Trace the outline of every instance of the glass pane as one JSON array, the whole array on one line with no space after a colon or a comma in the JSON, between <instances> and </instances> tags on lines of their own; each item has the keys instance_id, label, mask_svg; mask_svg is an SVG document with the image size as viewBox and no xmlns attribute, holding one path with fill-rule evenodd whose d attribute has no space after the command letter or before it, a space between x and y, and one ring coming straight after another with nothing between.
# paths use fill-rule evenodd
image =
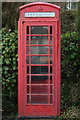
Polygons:
<instances>
[{"instance_id":1,"label":"glass pane","mask_svg":"<svg viewBox=\"0 0 80 120\"><path fill-rule=\"evenodd\" d=\"M48 85L48 76L32 76L31 83L32 84L40 84L38 85L43 84L43 85L46 84ZM35 75L36 75L36 74L35 73Z\"/></svg>"},{"instance_id":2,"label":"glass pane","mask_svg":"<svg viewBox=\"0 0 80 120\"><path fill-rule=\"evenodd\" d=\"M29 86L27 84L27 93L29 93Z\"/></svg>"},{"instance_id":3,"label":"glass pane","mask_svg":"<svg viewBox=\"0 0 80 120\"><path fill-rule=\"evenodd\" d=\"M52 74L50 77L50 84L52 84Z\"/></svg>"},{"instance_id":4,"label":"glass pane","mask_svg":"<svg viewBox=\"0 0 80 120\"><path fill-rule=\"evenodd\" d=\"M50 94L52 94L52 85L50 85Z\"/></svg>"},{"instance_id":5,"label":"glass pane","mask_svg":"<svg viewBox=\"0 0 80 120\"><path fill-rule=\"evenodd\" d=\"M48 64L48 56L32 56L32 64Z\"/></svg>"},{"instance_id":6,"label":"glass pane","mask_svg":"<svg viewBox=\"0 0 80 120\"><path fill-rule=\"evenodd\" d=\"M27 26L26 29L26 33L29 34L29 26Z\"/></svg>"},{"instance_id":7,"label":"glass pane","mask_svg":"<svg viewBox=\"0 0 80 120\"><path fill-rule=\"evenodd\" d=\"M52 36L50 36L50 44L52 44Z\"/></svg>"},{"instance_id":8,"label":"glass pane","mask_svg":"<svg viewBox=\"0 0 80 120\"><path fill-rule=\"evenodd\" d=\"M50 26L50 34L52 34L52 26Z\"/></svg>"},{"instance_id":9,"label":"glass pane","mask_svg":"<svg viewBox=\"0 0 80 120\"><path fill-rule=\"evenodd\" d=\"M50 66L50 72L52 75L52 66Z\"/></svg>"},{"instance_id":10,"label":"glass pane","mask_svg":"<svg viewBox=\"0 0 80 120\"><path fill-rule=\"evenodd\" d=\"M29 84L29 76L27 76L27 84Z\"/></svg>"},{"instance_id":11,"label":"glass pane","mask_svg":"<svg viewBox=\"0 0 80 120\"><path fill-rule=\"evenodd\" d=\"M27 36L26 39L26 44L29 44L29 36Z\"/></svg>"},{"instance_id":12,"label":"glass pane","mask_svg":"<svg viewBox=\"0 0 80 120\"><path fill-rule=\"evenodd\" d=\"M32 26L31 29L31 34L48 34L48 26Z\"/></svg>"},{"instance_id":13,"label":"glass pane","mask_svg":"<svg viewBox=\"0 0 80 120\"><path fill-rule=\"evenodd\" d=\"M50 46L50 54L52 54L52 46Z\"/></svg>"},{"instance_id":14,"label":"glass pane","mask_svg":"<svg viewBox=\"0 0 80 120\"><path fill-rule=\"evenodd\" d=\"M31 53L34 54L48 54L48 46L32 46L31 49Z\"/></svg>"},{"instance_id":15,"label":"glass pane","mask_svg":"<svg viewBox=\"0 0 80 120\"><path fill-rule=\"evenodd\" d=\"M27 56L26 59L26 63L29 64L29 56Z\"/></svg>"},{"instance_id":16,"label":"glass pane","mask_svg":"<svg viewBox=\"0 0 80 120\"><path fill-rule=\"evenodd\" d=\"M52 60L52 56L50 56L50 63L51 65L53 61Z\"/></svg>"},{"instance_id":17,"label":"glass pane","mask_svg":"<svg viewBox=\"0 0 80 120\"><path fill-rule=\"evenodd\" d=\"M29 47L27 45L26 49L26 53L29 54Z\"/></svg>"},{"instance_id":18,"label":"glass pane","mask_svg":"<svg viewBox=\"0 0 80 120\"><path fill-rule=\"evenodd\" d=\"M29 74L29 66L27 66L27 74Z\"/></svg>"},{"instance_id":19,"label":"glass pane","mask_svg":"<svg viewBox=\"0 0 80 120\"><path fill-rule=\"evenodd\" d=\"M50 97L50 104L52 104L52 94Z\"/></svg>"},{"instance_id":20,"label":"glass pane","mask_svg":"<svg viewBox=\"0 0 80 120\"><path fill-rule=\"evenodd\" d=\"M33 85L32 87L31 85L31 93L34 94L48 94L48 85L43 85L41 86L37 85Z\"/></svg>"},{"instance_id":21,"label":"glass pane","mask_svg":"<svg viewBox=\"0 0 80 120\"><path fill-rule=\"evenodd\" d=\"M52 40L52 36L50 36L50 40Z\"/></svg>"},{"instance_id":22,"label":"glass pane","mask_svg":"<svg viewBox=\"0 0 80 120\"><path fill-rule=\"evenodd\" d=\"M42 81L45 80L43 81L48 80L48 76L32 76L31 79L33 81Z\"/></svg>"},{"instance_id":23,"label":"glass pane","mask_svg":"<svg viewBox=\"0 0 80 120\"><path fill-rule=\"evenodd\" d=\"M48 66L32 66L31 69L31 74L48 74Z\"/></svg>"},{"instance_id":24,"label":"glass pane","mask_svg":"<svg viewBox=\"0 0 80 120\"><path fill-rule=\"evenodd\" d=\"M48 36L32 36L31 39L31 43L34 44L48 44Z\"/></svg>"},{"instance_id":25,"label":"glass pane","mask_svg":"<svg viewBox=\"0 0 80 120\"><path fill-rule=\"evenodd\" d=\"M31 103L36 104L48 104L48 95L31 95ZM27 99L27 103L30 103L30 98L28 94Z\"/></svg>"}]
</instances>

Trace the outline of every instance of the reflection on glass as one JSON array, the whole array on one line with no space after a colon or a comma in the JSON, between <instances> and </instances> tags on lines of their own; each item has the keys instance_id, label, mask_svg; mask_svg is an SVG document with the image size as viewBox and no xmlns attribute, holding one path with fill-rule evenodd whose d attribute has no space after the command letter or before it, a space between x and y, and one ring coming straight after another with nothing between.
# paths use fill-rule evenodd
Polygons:
<instances>
[{"instance_id":1,"label":"reflection on glass","mask_svg":"<svg viewBox=\"0 0 80 120\"><path fill-rule=\"evenodd\" d=\"M26 59L26 63L29 64L29 56L27 56Z\"/></svg>"},{"instance_id":2,"label":"reflection on glass","mask_svg":"<svg viewBox=\"0 0 80 120\"><path fill-rule=\"evenodd\" d=\"M32 26L31 29L31 34L48 34L48 26Z\"/></svg>"},{"instance_id":3,"label":"reflection on glass","mask_svg":"<svg viewBox=\"0 0 80 120\"><path fill-rule=\"evenodd\" d=\"M52 46L50 46L50 54L52 54Z\"/></svg>"},{"instance_id":4,"label":"reflection on glass","mask_svg":"<svg viewBox=\"0 0 80 120\"><path fill-rule=\"evenodd\" d=\"M29 44L29 36L27 36L26 39L26 44Z\"/></svg>"},{"instance_id":5,"label":"reflection on glass","mask_svg":"<svg viewBox=\"0 0 80 120\"><path fill-rule=\"evenodd\" d=\"M52 40L52 36L50 36L50 40Z\"/></svg>"},{"instance_id":6,"label":"reflection on glass","mask_svg":"<svg viewBox=\"0 0 80 120\"><path fill-rule=\"evenodd\" d=\"M31 69L31 74L48 74L48 66L32 66Z\"/></svg>"},{"instance_id":7,"label":"reflection on glass","mask_svg":"<svg viewBox=\"0 0 80 120\"><path fill-rule=\"evenodd\" d=\"M50 36L50 44L52 44L52 36Z\"/></svg>"},{"instance_id":8,"label":"reflection on glass","mask_svg":"<svg viewBox=\"0 0 80 120\"><path fill-rule=\"evenodd\" d=\"M50 85L50 95L52 92L52 85Z\"/></svg>"},{"instance_id":9,"label":"reflection on glass","mask_svg":"<svg viewBox=\"0 0 80 120\"><path fill-rule=\"evenodd\" d=\"M43 81L48 80L48 76L32 76L31 79L33 81Z\"/></svg>"},{"instance_id":10,"label":"reflection on glass","mask_svg":"<svg viewBox=\"0 0 80 120\"><path fill-rule=\"evenodd\" d=\"M27 46L26 49L26 53L29 54L29 46Z\"/></svg>"},{"instance_id":11,"label":"reflection on glass","mask_svg":"<svg viewBox=\"0 0 80 120\"><path fill-rule=\"evenodd\" d=\"M32 64L48 64L48 56L32 56Z\"/></svg>"},{"instance_id":12,"label":"reflection on glass","mask_svg":"<svg viewBox=\"0 0 80 120\"><path fill-rule=\"evenodd\" d=\"M31 47L31 53L34 54L48 54L48 46L35 46Z\"/></svg>"},{"instance_id":13,"label":"reflection on glass","mask_svg":"<svg viewBox=\"0 0 80 120\"><path fill-rule=\"evenodd\" d=\"M50 97L50 104L52 104L52 94Z\"/></svg>"},{"instance_id":14,"label":"reflection on glass","mask_svg":"<svg viewBox=\"0 0 80 120\"><path fill-rule=\"evenodd\" d=\"M31 93L34 94L48 94L48 85L38 86L40 85L35 85L33 86L32 84L31 89Z\"/></svg>"},{"instance_id":15,"label":"reflection on glass","mask_svg":"<svg viewBox=\"0 0 80 120\"><path fill-rule=\"evenodd\" d=\"M48 64L48 56L31 56L32 57L29 56L28 56L26 58L26 63L29 64L30 62L29 63L29 58L30 57L31 62L31 64ZM50 56L50 64L52 64L52 56Z\"/></svg>"},{"instance_id":16,"label":"reflection on glass","mask_svg":"<svg viewBox=\"0 0 80 120\"><path fill-rule=\"evenodd\" d=\"M48 95L36 95L38 96L34 95L31 95L31 100L30 102L29 96L28 94L27 99L27 103L38 104L48 104Z\"/></svg>"},{"instance_id":17,"label":"reflection on glass","mask_svg":"<svg viewBox=\"0 0 80 120\"><path fill-rule=\"evenodd\" d=\"M32 36L31 39L31 43L34 44L48 44L48 36Z\"/></svg>"},{"instance_id":18,"label":"reflection on glass","mask_svg":"<svg viewBox=\"0 0 80 120\"><path fill-rule=\"evenodd\" d=\"M50 64L52 64L52 60L53 62L52 57L52 56L50 56Z\"/></svg>"}]
</instances>

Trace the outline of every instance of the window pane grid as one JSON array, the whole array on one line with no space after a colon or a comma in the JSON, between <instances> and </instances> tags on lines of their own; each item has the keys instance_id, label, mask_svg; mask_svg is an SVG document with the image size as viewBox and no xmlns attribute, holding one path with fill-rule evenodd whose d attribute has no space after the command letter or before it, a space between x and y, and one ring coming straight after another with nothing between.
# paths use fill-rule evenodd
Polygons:
<instances>
[{"instance_id":1,"label":"window pane grid","mask_svg":"<svg viewBox=\"0 0 80 120\"><path fill-rule=\"evenodd\" d=\"M27 88L28 88L28 92L27 92L27 102L28 104L32 103L32 104L52 104L52 96L53 96L52 92L49 91L52 91L52 84L49 83L53 83L49 81L52 81L51 76L53 76L53 74L51 74L52 73L52 70L51 70L52 69L51 66L53 65L53 63L51 63L51 60L54 61L52 60L52 56L53 56L52 43L51 41L52 38L51 38L52 35L51 35L52 33L51 33L51 29L52 29L51 26L48 26L46 27L48 30L46 30L47 34L45 34L45 32L42 34L41 31L38 30L38 32L40 32L40 34L37 33L35 34L36 31L34 32L34 31L31 31L32 26L29 26L29 31L27 31L27 42L26 43L28 44L26 46L28 47L26 48L27 60L28 62L26 62L27 63L27 77L29 77L27 78L27 81L29 81L29 82L27 82ZM31 88L32 85L38 85L39 86L39 85L42 85L43 86L43 85L47 85L48 87L47 87L47 94L44 93L45 94L41 93L41 94L38 94L36 93L35 95L34 93L33 94ZM41 43L39 41L37 41L37 44L34 44L32 43L32 38L31 37L33 37L33 36L36 37L37 36L39 37L39 36L42 36L45 37L45 36L48 37L48 41L46 41L46 44ZM38 74L38 69L40 69L40 68L36 69L37 70L37 72L33 72L33 71L36 71L32 68L32 66L36 66L36 67L43 66L43 68L41 69L41 72ZM43 68L47 67L47 69L48 71L46 71L45 70L43 71ZM41 63L36 62L37 59L39 59L39 62L41 62ZM37 84L35 84L37 79L38 79L38 83ZM35 62L33 62L33 58L32 57L36 57L34 59ZM41 99L42 99L41 101L39 101L39 95ZM38 49L35 49L35 51L34 51L34 48L38 47ZM38 50L41 51L41 50L44 52L38 52ZM43 45L45 49L44 50L42 50L43 47ZM39 76L43 76L40 79ZM41 81L43 81L43 84L41 84ZM45 95L46 95L46 99L45 99ZM48 62L45 64L45 62ZM40 48L41 50L39 50ZM38 54L36 54L38 52ZM32 77L34 77L33 79ZM36 43L35 41L34 42ZM38 77L38 78L35 77ZM36 78L36 81L35 78ZM44 54L44 53L46 53ZM38 84L38 83L40 83ZM32 96L34 96L32 97ZM42 96L44 96L42 97ZM44 100L42 101L42 100ZM43 26L42 26L43 27ZM28 28L28 27L27 28ZM33 32L33 33L32 32ZM34 39L35 40L35 39ZM47 39L46 39L47 40ZM37 51L37 52L36 51ZM34 63L34 64L33 63ZM37 64L38 63L38 64ZM29 78L29 79L28 79ZM47 83L47 84L46 84ZM46 101L47 100L47 101ZM38 103L37 103L38 102Z\"/></svg>"}]
</instances>

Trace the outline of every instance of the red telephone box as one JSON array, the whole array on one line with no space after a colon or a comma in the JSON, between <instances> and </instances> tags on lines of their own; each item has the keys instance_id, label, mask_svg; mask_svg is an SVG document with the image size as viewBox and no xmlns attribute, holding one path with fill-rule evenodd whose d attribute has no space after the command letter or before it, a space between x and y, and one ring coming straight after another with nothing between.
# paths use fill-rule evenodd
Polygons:
<instances>
[{"instance_id":1,"label":"red telephone box","mask_svg":"<svg viewBox=\"0 0 80 120\"><path fill-rule=\"evenodd\" d=\"M51 117L55 117L60 115L60 19L59 15L60 7L49 3L37 2L35 3L31 3L20 7L20 17L18 23L18 71L18 113L19 117L24 118L46 117L50 118Z\"/></svg>"}]
</instances>

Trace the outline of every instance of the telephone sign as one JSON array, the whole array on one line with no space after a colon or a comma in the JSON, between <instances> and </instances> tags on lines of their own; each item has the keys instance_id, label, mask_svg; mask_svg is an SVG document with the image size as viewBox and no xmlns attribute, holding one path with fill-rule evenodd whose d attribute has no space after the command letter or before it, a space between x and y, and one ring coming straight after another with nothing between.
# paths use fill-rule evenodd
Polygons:
<instances>
[{"instance_id":1,"label":"telephone sign","mask_svg":"<svg viewBox=\"0 0 80 120\"><path fill-rule=\"evenodd\" d=\"M48 118L55 117L60 115L60 17L59 15L60 7L53 4L40 2L35 2L37 3L31 3L20 7L20 17L18 23L18 114L19 118L44 118L44 117Z\"/></svg>"},{"instance_id":2,"label":"telephone sign","mask_svg":"<svg viewBox=\"0 0 80 120\"><path fill-rule=\"evenodd\" d=\"M25 17L55 17L55 12L26 12L25 15Z\"/></svg>"}]
</instances>

